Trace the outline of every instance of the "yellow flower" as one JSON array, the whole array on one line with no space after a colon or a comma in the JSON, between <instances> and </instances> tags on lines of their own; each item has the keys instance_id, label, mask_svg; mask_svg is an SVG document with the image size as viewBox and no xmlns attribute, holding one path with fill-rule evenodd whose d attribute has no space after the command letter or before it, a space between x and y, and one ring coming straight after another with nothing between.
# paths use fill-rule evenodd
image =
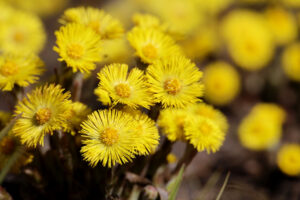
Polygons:
<instances>
[{"instance_id":1,"label":"yellow flower","mask_svg":"<svg viewBox=\"0 0 300 200\"><path fill-rule=\"evenodd\" d=\"M21 145L19 139L11 135L11 131L8 135L3 137L0 141L0 171L1 171L13 154L18 154L18 156L10 170L11 173L18 173L20 170L20 168L31 162L33 158L33 156L25 151L24 150Z\"/></svg>"},{"instance_id":2,"label":"yellow flower","mask_svg":"<svg viewBox=\"0 0 300 200\"><path fill-rule=\"evenodd\" d=\"M283 4L289 7L294 8L299 8L300 6L300 0L280 0Z\"/></svg>"},{"instance_id":3,"label":"yellow flower","mask_svg":"<svg viewBox=\"0 0 300 200\"><path fill-rule=\"evenodd\" d=\"M91 109L89 108L84 104L80 102L73 102L71 105L70 111L66 113L66 119L67 121L65 129L66 131L72 133L70 134L75 135L76 132L75 131L80 129L80 126L81 122L85 120L88 114L89 115L91 113Z\"/></svg>"},{"instance_id":4,"label":"yellow flower","mask_svg":"<svg viewBox=\"0 0 300 200\"><path fill-rule=\"evenodd\" d=\"M268 8L265 12L265 17L266 15L267 22L271 30L274 37L275 42L280 45L284 45L289 43L296 39L298 34L297 23L295 17L290 13L286 10L282 8L277 6L278 7L272 7Z\"/></svg>"},{"instance_id":5,"label":"yellow flower","mask_svg":"<svg viewBox=\"0 0 300 200\"><path fill-rule=\"evenodd\" d=\"M167 158L166 158L168 163L171 164L175 163L177 160L177 158L175 154L171 153L170 152L167 156Z\"/></svg>"},{"instance_id":6,"label":"yellow flower","mask_svg":"<svg viewBox=\"0 0 300 200\"><path fill-rule=\"evenodd\" d=\"M154 152L159 143L159 138L160 138L157 127L155 126L155 122L146 115L147 114L142 114L137 114L134 116L135 124L133 128L133 132L134 132L138 141L138 142L135 143L135 147L134 148L138 155L147 155Z\"/></svg>"},{"instance_id":7,"label":"yellow flower","mask_svg":"<svg viewBox=\"0 0 300 200\"><path fill-rule=\"evenodd\" d=\"M19 0L6 0L12 3L15 6L23 10L25 10L29 12L35 13L44 17L50 16L60 12L69 2L69 0L43 0L42 2L39 0L25 0L27 1Z\"/></svg>"},{"instance_id":8,"label":"yellow flower","mask_svg":"<svg viewBox=\"0 0 300 200\"><path fill-rule=\"evenodd\" d=\"M223 143L225 138L225 133L219 128L218 124L206 117L201 117L199 116L186 121L185 132L186 139L199 151L204 151L205 149L208 153L212 152L214 153L219 150Z\"/></svg>"},{"instance_id":9,"label":"yellow flower","mask_svg":"<svg viewBox=\"0 0 300 200\"><path fill-rule=\"evenodd\" d=\"M3 23L0 26L0 51L6 52L21 53L28 52L39 53L43 48L46 40L46 36L44 28L42 23L40 19L36 16L30 13L19 11L14 11L12 15Z\"/></svg>"},{"instance_id":10,"label":"yellow flower","mask_svg":"<svg viewBox=\"0 0 300 200\"><path fill-rule=\"evenodd\" d=\"M150 91L154 93L154 97L156 101L162 103L162 107L173 107L182 108L188 105L199 101L198 97L201 97L203 94L203 84L199 81L202 76L202 72L197 68L195 64L188 59L182 56L172 56L172 57L161 60L155 62L147 68L147 76L149 84Z\"/></svg>"},{"instance_id":11,"label":"yellow flower","mask_svg":"<svg viewBox=\"0 0 300 200\"><path fill-rule=\"evenodd\" d=\"M159 30L163 32L167 32L167 27L164 23L163 25L160 20L156 16L149 14L147 14L135 13L132 18L133 22L134 22L135 26L147 29L147 28L151 29L155 29Z\"/></svg>"},{"instance_id":12,"label":"yellow flower","mask_svg":"<svg viewBox=\"0 0 300 200\"><path fill-rule=\"evenodd\" d=\"M6 22L13 14L15 10L13 8L3 1L0 1L0 8L1 12L0 17L0 24L2 24L6 23Z\"/></svg>"},{"instance_id":13,"label":"yellow flower","mask_svg":"<svg viewBox=\"0 0 300 200\"><path fill-rule=\"evenodd\" d=\"M58 45L53 48L60 56L59 61L65 61L68 67L72 68L73 72L77 72L78 70L83 73L85 72L88 73L96 68L95 62L99 62L100 58L101 44L100 37L90 29L85 28L83 25L73 23L61 27L60 30L55 32L56 38L57 38L56 43Z\"/></svg>"},{"instance_id":14,"label":"yellow flower","mask_svg":"<svg viewBox=\"0 0 300 200\"><path fill-rule=\"evenodd\" d=\"M94 94L99 98L97 100L101 102L103 105L107 106L112 104L109 94L107 91L99 87L98 87L94 90Z\"/></svg>"},{"instance_id":15,"label":"yellow flower","mask_svg":"<svg viewBox=\"0 0 300 200\"><path fill-rule=\"evenodd\" d=\"M198 116L207 118L215 122L220 128L222 132L226 133L228 129L228 123L226 117L223 113L216 109L212 106L204 103L197 103L199 104L194 104L190 106L188 106L187 110L192 114L194 114L197 118Z\"/></svg>"},{"instance_id":16,"label":"yellow flower","mask_svg":"<svg viewBox=\"0 0 300 200\"><path fill-rule=\"evenodd\" d=\"M157 122L158 126L162 129L163 134L165 134L169 140L173 142L179 140L185 141L185 125L187 120L188 122L190 115L190 113L183 109L173 109L169 108L161 111Z\"/></svg>"},{"instance_id":17,"label":"yellow flower","mask_svg":"<svg viewBox=\"0 0 300 200\"><path fill-rule=\"evenodd\" d=\"M24 87L28 86L28 85L36 82L40 78L37 76L41 75L44 70L44 64L40 59L39 57L33 54L29 54L25 55L21 54L3 54L5 55L0 55L0 86L1 90L6 91L11 91L16 83L19 86Z\"/></svg>"},{"instance_id":18,"label":"yellow flower","mask_svg":"<svg viewBox=\"0 0 300 200\"><path fill-rule=\"evenodd\" d=\"M21 114L21 116L16 122L13 128L13 132L15 135L20 137L22 143L30 147L36 147L38 144L43 145L44 141L44 134L53 134L53 131L61 129L66 123L65 117L67 112L69 112L71 104L69 92L63 93L64 89L59 85L50 84L37 88L27 95L27 97L20 101L16 107L15 116Z\"/></svg>"},{"instance_id":19,"label":"yellow flower","mask_svg":"<svg viewBox=\"0 0 300 200\"><path fill-rule=\"evenodd\" d=\"M3 127L4 128L7 123L11 120L12 116L13 115L9 112L4 111L0 111L0 129L1 131Z\"/></svg>"},{"instance_id":20,"label":"yellow flower","mask_svg":"<svg viewBox=\"0 0 300 200\"><path fill-rule=\"evenodd\" d=\"M83 122L81 126L82 128L81 132L83 136L83 141L82 141L84 145L81 150L83 156L85 160L89 162L91 166L96 166L99 161L105 166L111 167L115 165L116 163L123 164L129 161L131 161L134 156L135 136L134 132L132 130L134 124L133 119L130 115L120 111L114 110L98 110L89 115L87 120Z\"/></svg>"},{"instance_id":21,"label":"yellow flower","mask_svg":"<svg viewBox=\"0 0 300 200\"><path fill-rule=\"evenodd\" d=\"M120 37L123 34L124 30L120 22L116 19L115 19L110 15L106 13L102 10L97 9L97 8L90 7L84 8L86 7L80 7L76 8L70 8L65 11L64 14L59 21L62 24L73 23L77 23L85 25L85 26L90 28L96 32L103 39L112 39Z\"/></svg>"},{"instance_id":22,"label":"yellow flower","mask_svg":"<svg viewBox=\"0 0 300 200\"><path fill-rule=\"evenodd\" d=\"M201 11L199 12L204 12L210 16L211 15L216 16L222 11L229 7L234 1L235 0L212 0L208 1L198 0L193 0L197 3L198 9ZM263 0L258 0L261 1Z\"/></svg>"},{"instance_id":23,"label":"yellow flower","mask_svg":"<svg viewBox=\"0 0 300 200\"><path fill-rule=\"evenodd\" d=\"M284 121L285 116L285 112L279 107L274 104L256 104L251 111L242 121L238 129L238 134L241 144L245 147L252 150L262 150L271 148L278 144L280 140L282 133L282 124Z\"/></svg>"},{"instance_id":24,"label":"yellow flower","mask_svg":"<svg viewBox=\"0 0 300 200\"><path fill-rule=\"evenodd\" d=\"M230 55L237 65L247 70L252 70L250 71L258 70L266 66L271 59L273 55L274 51L274 47L273 38L271 32L268 27L266 21L264 17L258 13L252 11L246 10L236 10L229 13L221 23L221 32L227 46Z\"/></svg>"},{"instance_id":25,"label":"yellow flower","mask_svg":"<svg viewBox=\"0 0 300 200\"><path fill-rule=\"evenodd\" d=\"M98 79L100 80L99 87L100 89L105 90L112 99L114 101L113 104L114 105L118 103L124 104L135 108L138 106L142 106L148 109L152 104L152 99L151 95L148 90L146 83L145 77L142 71L134 67L128 74L128 66L125 64L112 64L103 68L98 74Z\"/></svg>"},{"instance_id":26,"label":"yellow flower","mask_svg":"<svg viewBox=\"0 0 300 200\"><path fill-rule=\"evenodd\" d=\"M285 73L291 80L299 82L300 80L300 67L299 63L300 57L300 42L295 43L291 44L284 49L281 60L282 62L282 66Z\"/></svg>"},{"instance_id":27,"label":"yellow flower","mask_svg":"<svg viewBox=\"0 0 300 200\"><path fill-rule=\"evenodd\" d=\"M300 145L296 144L285 144L280 148L278 153L277 156L277 164L281 171L290 176L296 176L300 175Z\"/></svg>"},{"instance_id":28,"label":"yellow flower","mask_svg":"<svg viewBox=\"0 0 300 200\"><path fill-rule=\"evenodd\" d=\"M145 28L135 27L128 33L127 37L131 45L136 51L136 55L145 63L152 63L157 60L162 58L166 58L172 55L181 55L182 53L180 48L171 37L165 34L159 30L151 28Z\"/></svg>"},{"instance_id":29,"label":"yellow flower","mask_svg":"<svg viewBox=\"0 0 300 200\"><path fill-rule=\"evenodd\" d=\"M238 94L240 90L240 78L238 72L230 64L220 61L212 63L205 67L203 81L205 89L205 98L210 102L215 105L225 105L231 103Z\"/></svg>"}]
</instances>

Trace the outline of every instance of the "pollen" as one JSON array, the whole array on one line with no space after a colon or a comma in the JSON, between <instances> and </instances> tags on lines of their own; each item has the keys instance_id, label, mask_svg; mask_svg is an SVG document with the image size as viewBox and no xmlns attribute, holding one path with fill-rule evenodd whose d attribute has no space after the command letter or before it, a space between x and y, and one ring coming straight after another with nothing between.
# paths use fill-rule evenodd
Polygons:
<instances>
[{"instance_id":1,"label":"pollen","mask_svg":"<svg viewBox=\"0 0 300 200\"><path fill-rule=\"evenodd\" d=\"M52 114L50 109L48 108L43 108L41 109L40 109L36 112L35 117L36 120L39 125L42 125L49 121L51 117L51 113Z\"/></svg>"},{"instance_id":2,"label":"pollen","mask_svg":"<svg viewBox=\"0 0 300 200\"><path fill-rule=\"evenodd\" d=\"M19 31L18 31L14 33L13 38L15 42L23 42L25 38L23 33Z\"/></svg>"},{"instance_id":3,"label":"pollen","mask_svg":"<svg viewBox=\"0 0 300 200\"><path fill-rule=\"evenodd\" d=\"M200 127L199 128L202 134L208 135L212 132L212 128L210 124L206 123L202 123Z\"/></svg>"},{"instance_id":4,"label":"pollen","mask_svg":"<svg viewBox=\"0 0 300 200\"><path fill-rule=\"evenodd\" d=\"M0 145L0 152L1 152L6 155L10 155L14 152L16 145L15 140L13 138L9 137L5 137L1 140Z\"/></svg>"},{"instance_id":5,"label":"pollen","mask_svg":"<svg viewBox=\"0 0 300 200\"><path fill-rule=\"evenodd\" d=\"M142 52L144 56L148 58L153 59L157 58L158 53L156 48L151 44L149 44L145 45L142 49Z\"/></svg>"},{"instance_id":6,"label":"pollen","mask_svg":"<svg viewBox=\"0 0 300 200\"><path fill-rule=\"evenodd\" d=\"M175 79L169 79L165 81L164 85L164 89L166 90L168 94L175 95L181 90L181 86L179 80Z\"/></svg>"},{"instance_id":7,"label":"pollen","mask_svg":"<svg viewBox=\"0 0 300 200\"><path fill-rule=\"evenodd\" d=\"M4 76L10 76L16 74L18 71L18 67L14 62L10 61L6 61L2 66L0 70L0 73Z\"/></svg>"},{"instance_id":8,"label":"pollen","mask_svg":"<svg viewBox=\"0 0 300 200\"><path fill-rule=\"evenodd\" d=\"M67 50L67 54L70 58L75 59L80 59L83 55L83 47L81 45L77 44L72 44L68 46Z\"/></svg>"},{"instance_id":9,"label":"pollen","mask_svg":"<svg viewBox=\"0 0 300 200\"><path fill-rule=\"evenodd\" d=\"M108 146L112 146L113 144L117 143L119 139L119 135L117 130L113 128L106 128L101 134L100 139L104 144Z\"/></svg>"},{"instance_id":10,"label":"pollen","mask_svg":"<svg viewBox=\"0 0 300 200\"><path fill-rule=\"evenodd\" d=\"M130 91L130 86L129 88L128 84L121 83L115 86L115 90L118 96L123 97L121 98L126 98L130 97L131 92Z\"/></svg>"}]
</instances>

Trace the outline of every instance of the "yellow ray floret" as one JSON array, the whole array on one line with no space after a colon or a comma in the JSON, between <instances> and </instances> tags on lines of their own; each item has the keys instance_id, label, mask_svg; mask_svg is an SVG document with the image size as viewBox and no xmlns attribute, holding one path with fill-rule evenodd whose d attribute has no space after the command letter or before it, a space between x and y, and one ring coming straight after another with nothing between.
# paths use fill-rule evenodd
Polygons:
<instances>
[{"instance_id":1,"label":"yellow ray floret","mask_svg":"<svg viewBox=\"0 0 300 200\"><path fill-rule=\"evenodd\" d=\"M149 84L150 90L154 95L156 101L162 103L162 107L174 107L181 108L199 101L198 97L201 97L203 94L203 85L200 81L202 76L202 72L197 68L195 64L188 59L182 56L177 56L166 59L159 60L155 62L147 68L147 76Z\"/></svg>"},{"instance_id":2,"label":"yellow ray floret","mask_svg":"<svg viewBox=\"0 0 300 200\"><path fill-rule=\"evenodd\" d=\"M67 66L72 68L73 72L79 71L83 73L88 73L96 67L95 63L100 61L100 57L101 45L100 37L93 31L80 24L68 24L60 28L60 30L55 32L56 38L56 45L53 49L58 53L60 57L58 60L66 62Z\"/></svg>"},{"instance_id":3,"label":"yellow ray floret","mask_svg":"<svg viewBox=\"0 0 300 200\"><path fill-rule=\"evenodd\" d=\"M15 84L21 87L25 87L29 85L30 84L34 83L40 78L37 76L41 75L44 70L44 64L40 59L39 57L33 54L29 54L25 55L21 54L5 54L0 56L0 86L1 90L8 91L12 90Z\"/></svg>"},{"instance_id":4,"label":"yellow ray floret","mask_svg":"<svg viewBox=\"0 0 300 200\"><path fill-rule=\"evenodd\" d=\"M60 18L59 22L64 25L68 23L77 23L85 25L85 26L90 28L96 32L102 39L112 39L120 37L124 32L124 30L119 20L113 18L113 17L102 10L96 9L98 8L86 7L88 8L83 7L79 7L77 8L73 8L67 9L64 13L64 15Z\"/></svg>"},{"instance_id":5,"label":"yellow ray floret","mask_svg":"<svg viewBox=\"0 0 300 200\"><path fill-rule=\"evenodd\" d=\"M208 154L209 153L212 152L214 153L219 150L223 143L225 138L225 134L220 128L217 123L205 117L197 117L191 119L186 122L185 130L185 134L187 139L198 151L202 151L206 150Z\"/></svg>"},{"instance_id":6,"label":"yellow ray floret","mask_svg":"<svg viewBox=\"0 0 300 200\"><path fill-rule=\"evenodd\" d=\"M85 160L87 160L92 166L96 166L100 161L103 166L113 167L116 163L123 164L129 161L131 161L134 156L135 135L132 128L134 124L133 119L130 115L120 111L114 110L98 110L89 115L87 120L83 122L81 126L82 128L81 132L83 137L82 143L85 145L81 149L82 154Z\"/></svg>"},{"instance_id":7,"label":"yellow ray floret","mask_svg":"<svg viewBox=\"0 0 300 200\"><path fill-rule=\"evenodd\" d=\"M135 122L135 124L133 130L136 135L136 139L137 141L135 146L135 150L138 155L147 155L154 152L159 143L159 135L157 127L155 126L155 122L151 119L145 114L139 113L141 114L137 114L134 116Z\"/></svg>"},{"instance_id":8,"label":"yellow ray floret","mask_svg":"<svg viewBox=\"0 0 300 200\"><path fill-rule=\"evenodd\" d=\"M278 153L277 156L277 164L281 171L290 176L296 176L300 175L300 145L298 144L285 144L280 148Z\"/></svg>"},{"instance_id":9,"label":"yellow ray floret","mask_svg":"<svg viewBox=\"0 0 300 200\"><path fill-rule=\"evenodd\" d=\"M71 104L69 92L63 93L64 89L59 85L50 84L37 88L28 94L26 99L25 98L17 104L15 112L15 116L21 114L21 116L16 122L13 128L13 133L20 137L22 143L30 147L36 147L38 144L43 145L44 141L44 134L52 134L54 130L58 130L65 126L66 121L65 117L67 112L69 112Z\"/></svg>"},{"instance_id":10,"label":"yellow ray floret","mask_svg":"<svg viewBox=\"0 0 300 200\"><path fill-rule=\"evenodd\" d=\"M285 49L284 49L281 60L283 69L288 78L294 81L300 82L300 67L299 63L300 57L300 43L298 42L288 45Z\"/></svg>"},{"instance_id":11,"label":"yellow ray floret","mask_svg":"<svg viewBox=\"0 0 300 200\"><path fill-rule=\"evenodd\" d=\"M169 36L165 34L159 30L151 28L144 28L136 27L128 33L127 37L131 45L136 51L136 55L145 63L152 63L157 60L161 58L165 58L170 56L173 55L179 55L183 54L179 46L175 44L175 41Z\"/></svg>"},{"instance_id":12,"label":"yellow ray floret","mask_svg":"<svg viewBox=\"0 0 300 200\"><path fill-rule=\"evenodd\" d=\"M46 34L41 20L36 16L30 13L19 11L14 11L9 18L0 24L0 51L7 52L11 52L15 53L18 52L22 53L27 52L39 53L44 46L46 39Z\"/></svg>"},{"instance_id":13,"label":"yellow ray floret","mask_svg":"<svg viewBox=\"0 0 300 200\"><path fill-rule=\"evenodd\" d=\"M145 77L143 71L136 68L133 68L128 74L128 66L125 64L112 64L103 68L98 74L98 79L100 80L99 84L99 88L107 92L112 99L114 104L121 103L133 107L142 106L146 108L153 104L151 95L148 90Z\"/></svg>"}]
</instances>

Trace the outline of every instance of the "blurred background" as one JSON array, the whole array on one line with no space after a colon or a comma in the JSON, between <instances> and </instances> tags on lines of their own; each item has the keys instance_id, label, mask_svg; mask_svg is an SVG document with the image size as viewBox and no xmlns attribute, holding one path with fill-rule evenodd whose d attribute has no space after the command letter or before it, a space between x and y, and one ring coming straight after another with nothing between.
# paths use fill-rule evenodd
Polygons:
<instances>
[{"instance_id":1,"label":"blurred background","mask_svg":"<svg viewBox=\"0 0 300 200\"><path fill-rule=\"evenodd\" d=\"M154 15L165 28L166 32L173 37L182 48L187 57L193 60L204 72L205 96L204 101L215 106L225 114L230 126L225 142L220 151L214 154L198 153L186 170L178 198L182 200L215 199L224 181L226 174L230 171L230 177L221 199L236 200L242 199L247 200L282 200L286 199L293 200L300 199L300 156L297 150L285 153L282 157L293 157L287 161L280 161L278 153L282 147L288 144L300 145L300 89L299 85L300 77L300 44L299 40L300 8L300 0L135 0L0 0L0 51L5 51L7 47L5 43L13 32L8 33L2 30L12 30L16 27L24 27L27 23L21 19L6 19L6 12L12 9L28 12L41 20L47 37L38 42L45 43L37 51L46 65L47 69L41 80L47 81L53 77L60 64L57 60L58 56L53 50L55 43L55 37L54 33L60 26L58 20L66 8L81 6L91 6L103 9L121 22L127 32L139 21L134 19L137 13ZM122 38L106 41L103 45L103 60L90 78L85 80L84 85L92 85L94 89L97 85L96 74L102 66L108 63L120 62L135 66L137 62L134 56L134 52L127 41L126 32ZM13 98L8 93L0 92L0 109L4 112L13 110ZM82 101L95 109L99 107L96 96L90 91L84 91ZM183 143L179 142L173 147L173 154L179 158L183 153ZM40 40L32 34L31 39ZM263 114L257 114L257 110L262 110ZM170 167L174 165L170 158Z\"/></svg>"}]
</instances>

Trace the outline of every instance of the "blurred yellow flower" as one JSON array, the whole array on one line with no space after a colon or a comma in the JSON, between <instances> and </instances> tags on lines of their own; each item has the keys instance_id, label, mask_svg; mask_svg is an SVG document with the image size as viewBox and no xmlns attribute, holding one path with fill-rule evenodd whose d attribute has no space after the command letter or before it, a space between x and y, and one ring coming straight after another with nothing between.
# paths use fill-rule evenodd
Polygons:
<instances>
[{"instance_id":1,"label":"blurred yellow flower","mask_svg":"<svg viewBox=\"0 0 300 200\"><path fill-rule=\"evenodd\" d=\"M135 26L143 28L148 28L161 29L161 21L156 16L149 14L147 14L135 13L132 18L133 22L134 22Z\"/></svg>"},{"instance_id":2,"label":"blurred yellow flower","mask_svg":"<svg viewBox=\"0 0 300 200\"><path fill-rule=\"evenodd\" d=\"M282 60L282 66L285 73L288 77L289 78L294 81L300 81L300 67L299 63L300 57L300 42L296 42L298 43L293 43L286 47L283 52L282 55L281 62Z\"/></svg>"},{"instance_id":3,"label":"blurred yellow flower","mask_svg":"<svg viewBox=\"0 0 300 200\"><path fill-rule=\"evenodd\" d=\"M296 176L300 175L300 145L296 144L285 144L280 148L278 153L277 156L277 162L278 166L282 172L290 176Z\"/></svg>"},{"instance_id":4,"label":"blurred yellow flower","mask_svg":"<svg viewBox=\"0 0 300 200\"><path fill-rule=\"evenodd\" d=\"M266 8L265 14L267 21L268 24L271 30L274 37L275 42L280 45L284 45L289 43L296 39L298 34L297 23L295 17L293 14L282 8L283 7L271 7L267 9Z\"/></svg>"},{"instance_id":5,"label":"blurred yellow flower","mask_svg":"<svg viewBox=\"0 0 300 200\"><path fill-rule=\"evenodd\" d=\"M280 0L283 4L289 7L294 8L299 8L300 6L300 0Z\"/></svg>"},{"instance_id":6,"label":"blurred yellow flower","mask_svg":"<svg viewBox=\"0 0 300 200\"><path fill-rule=\"evenodd\" d=\"M6 0L9 2L14 6L20 9L37 14L44 17L50 16L60 12L69 2L69 0L25 0Z\"/></svg>"},{"instance_id":7,"label":"blurred yellow flower","mask_svg":"<svg viewBox=\"0 0 300 200\"><path fill-rule=\"evenodd\" d=\"M76 8L70 8L65 11L63 15L59 20L60 23L66 25L64 24L71 23L77 23L85 25L85 26L90 28L96 32L100 37L101 35L101 39L110 39L119 38L124 32L122 25L118 20L113 18L113 17L102 10L96 8L90 7L78 7Z\"/></svg>"},{"instance_id":8,"label":"blurred yellow flower","mask_svg":"<svg viewBox=\"0 0 300 200\"><path fill-rule=\"evenodd\" d=\"M101 44L100 37L96 33L80 24L71 23L61 27L60 30L55 32L56 38L56 45L53 49L58 53L60 57L58 60L66 62L67 66L72 68L73 72L79 71L83 73L88 73L96 68L95 62L99 62L101 59L100 54L101 48Z\"/></svg>"},{"instance_id":9,"label":"blurred yellow flower","mask_svg":"<svg viewBox=\"0 0 300 200\"><path fill-rule=\"evenodd\" d=\"M41 20L36 16L30 13L19 11L13 11L6 21L0 24L0 51L5 52L11 52L15 53L19 52L22 53L26 52L33 53L39 53L43 49L46 39L46 34Z\"/></svg>"},{"instance_id":10,"label":"blurred yellow flower","mask_svg":"<svg viewBox=\"0 0 300 200\"><path fill-rule=\"evenodd\" d=\"M219 127L222 132L226 133L228 129L228 123L226 117L223 113L216 109L212 106L204 103L199 103L191 105L187 108L190 114L192 114L196 116L194 117L198 117L198 116L207 118L215 122Z\"/></svg>"},{"instance_id":11,"label":"blurred yellow flower","mask_svg":"<svg viewBox=\"0 0 300 200\"><path fill-rule=\"evenodd\" d=\"M177 159L176 155L172 153L170 153L166 156L168 157L166 158L168 163L171 164L176 163Z\"/></svg>"},{"instance_id":12,"label":"blurred yellow flower","mask_svg":"<svg viewBox=\"0 0 300 200\"><path fill-rule=\"evenodd\" d=\"M198 116L186 121L186 126L184 127L186 139L199 151L204 151L204 150L208 153L214 153L219 150L223 143L225 138L225 134L220 128L217 123L216 123L212 120L206 117L202 117Z\"/></svg>"},{"instance_id":13,"label":"blurred yellow flower","mask_svg":"<svg viewBox=\"0 0 300 200\"><path fill-rule=\"evenodd\" d=\"M274 104L258 104L253 107L250 113L244 118L239 126L238 130L238 134L241 144L245 147L252 150L262 150L271 148L278 144L281 138L282 132L282 124L284 121L285 116L285 112L278 106Z\"/></svg>"},{"instance_id":14,"label":"blurred yellow flower","mask_svg":"<svg viewBox=\"0 0 300 200\"><path fill-rule=\"evenodd\" d=\"M152 63L157 60L160 59L166 58L172 55L179 55L183 54L179 46L175 44L175 42L171 37L160 31L156 29L150 28L145 28L135 27L129 32L127 36L128 40L133 48L136 50L136 55L145 63Z\"/></svg>"},{"instance_id":15,"label":"blurred yellow flower","mask_svg":"<svg viewBox=\"0 0 300 200\"><path fill-rule=\"evenodd\" d=\"M199 101L199 97L203 96L203 85L200 81L202 76L202 72L197 68L197 66L188 59L182 56L172 56L172 57L156 61L152 65L148 66L146 75L149 83L150 91L154 93L154 97L156 101L162 103L163 108L170 107L182 108L188 105Z\"/></svg>"},{"instance_id":16,"label":"blurred yellow flower","mask_svg":"<svg viewBox=\"0 0 300 200\"><path fill-rule=\"evenodd\" d=\"M99 98L97 100L101 102L103 105L107 106L112 104L112 102L110 98L109 93L105 90L99 87L98 87L94 90L94 94Z\"/></svg>"},{"instance_id":17,"label":"blurred yellow flower","mask_svg":"<svg viewBox=\"0 0 300 200\"><path fill-rule=\"evenodd\" d=\"M76 131L76 130L80 130L80 126L81 122L85 120L88 114L89 115L91 113L91 109L86 105L80 102L73 102L71 105L69 112L66 113L66 118L67 122L64 127L65 131L69 132L73 135L75 135Z\"/></svg>"},{"instance_id":18,"label":"blurred yellow flower","mask_svg":"<svg viewBox=\"0 0 300 200\"><path fill-rule=\"evenodd\" d=\"M212 15L214 16L218 14L222 11L229 7L234 1L235 0L211 0L207 1L199 0L193 0L197 3L198 9L201 11L199 12L204 12L205 14Z\"/></svg>"},{"instance_id":19,"label":"blurred yellow flower","mask_svg":"<svg viewBox=\"0 0 300 200\"><path fill-rule=\"evenodd\" d=\"M184 141L185 139L185 134L184 129L186 121L188 121L190 116L190 112L189 114L185 109L174 109L168 108L160 111L160 114L157 122L158 126L162 129L162 133L166 135L169 140L173 142L180 140Z\"/></svg>"},{"instance_id":20,"label":"blurred yellow flower","mask_svg":"<svg viewBox=\"0 0 300 200\"><path fill-rule=\"evenodd\" d=\"M151 104L153 104L153 100L146 83L146 79L143 72L137 68L133 68L128 74L128 65L124 64L112 64L103 68L98 74L98 79L100 80L99 84L99 88L107 92L110 97L111 97L113 101L113 105L116 105L118 103L124 104L134 108L141 106L149 109Z\"/></svg>"},{"instance_id":21,"label":"blurred yellow flower","mask_svg":"<svg viewBox=\"0 0 300 200\"><path fill-rule=\"evenodd\" d=\"M134 124L133 119L130 115L120 111L114 110L98 110L89 115L87 120L83 122L81 126L82 128L81 132L83 137L82 143L85 145L81 148L81 152L85 160L89 162L92 167L96 166L100 161L103 166L111 167L115 165L116 163L121 164L131 161L134 156L134 147L136 143L137 138L135 138L135 134L132 130Z\"/></svg>"},{"instance_id":22,"label":"blurred yellow flower","mask_svg":"<svg viewBox=\"0 0 300 200\"><path fill-rule=\"evenodd\" d=\"M21 114L21 116L16 122L13 128L13 132L15 135L20 137L22 143L27 145L29 147L36 147L38 144L43 145L44 143L44 134L52 134L54 130L58 130L66 125L66 113L70 111L71 102L69 99L71 94L68 92L63 93L64 89L59 85L50 84L39 87L35 89L27 95L27 98L25 98L17 104L15 112L15 116Z\"/></svg>"},{"instance_id":23,"label":"blurred yellow flower","mask_svg":"<svg viewBox=\"0 0 300 200\"><path fill-rule=\"evenodd\" d=\"M215 105L225 105L231 103L238 94L240 90L241 84L239 73L229 64L225 62L221 61L216 62L212 63L205 67L203 81L205 89L205 98L211 103Z\"/></svg>"},{"instance_id":24,"label":"blurred yellow flower","mask_svg":"<svg viewBox=\"0 0 300 200\"><path fill-rule=\"evenodd\" d=\"M231 12L222 20L221 25L221 33L224 39L228 49L230 55L237 65L247 70L253 71L258 70L266 66L270 61L273 55L274 51L274 46L273 37L269 29L265 19L262 15L253 11L247 10L236 10Z\"/></svg>"},{"instance_id":25,"label":"blurred yellow flower","mask_svg":"<svg viewBox=\"0 0 300 200\"><path fill-rule=\"evenodd\" d=\"M160 138L157 127L155 126L155 122L146 115L141 113L142 114L137 114L134 116L134 121L135 125L134 126L133 131L135 134L138 141L137 143L136 141L134 148L137 154L140 155L147 155L150 153L154 153L155 150L159 143L159 138Z\"/></svg>"},{"instance_id":26,"label":"blurred yellow flower","mask_svg":"<svg viewBox=\"0 0 300 200\"><path fill-rule=\"evenodd\" d=\"M35 83L40 78L37 76L41 75L44 70L44 64L40 59L39 57L33 54L29 54L25 55L21 54L3 54L5 55L0 55L0 86L1 90L6 91L11 91L14 87L15 83L16 84L21 87L25 87L29 85L30 84Z\"/></svg>"}]
</instances>

